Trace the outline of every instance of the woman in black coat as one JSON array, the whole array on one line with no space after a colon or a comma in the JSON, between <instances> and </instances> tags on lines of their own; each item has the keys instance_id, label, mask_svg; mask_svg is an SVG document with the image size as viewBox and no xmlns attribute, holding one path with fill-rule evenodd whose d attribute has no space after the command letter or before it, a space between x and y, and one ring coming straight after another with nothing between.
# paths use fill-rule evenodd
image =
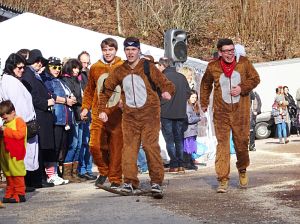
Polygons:
<instances>
[{"instance_id":1,"label":"woman in black coat","mask_svg":"<svg viewBox=\"0 0 300 224\"><path fill-rule=\"evenodd\" d=\"M70 126L70 131L68 134L69 145L67 154L63 165L64 169L63 179L67 179L73 182L80 182L85 180L82 178L78 177L78 167L79 155L82 144L83 124L80 116L81 110L83 89L82 84L82 78L80 74L82 66L79 60L75 59L69 59L64 65L62 71L62 79L71 91L77 102L72 107L74 114L73 122Z\"/></svg>"},{"instance_id":2,"label":"woman in black coat","mask_svg":"<svg viewBox=\"0 0 300 224\"><path fill-rule=\"evenodd\" d=\"M48 183L43 179L44 167L48 178L53 175L54 172L56 160L54 148L54 136L52 107L55 102L51 95L48 91L41 78L38 72L46 65L48 61L44 58L39 50L35 49L35 50L30 51L28 60L27 61L28 66L26 68L22 77L22 82L31 94L32 95L33 105L36 112L36 118L38 123L40 127L38 134L39 142L39 169L31 175L34 180L34 187L38 188L45 187L54 186L54 183Z\"/></svg>"}]
</instances>

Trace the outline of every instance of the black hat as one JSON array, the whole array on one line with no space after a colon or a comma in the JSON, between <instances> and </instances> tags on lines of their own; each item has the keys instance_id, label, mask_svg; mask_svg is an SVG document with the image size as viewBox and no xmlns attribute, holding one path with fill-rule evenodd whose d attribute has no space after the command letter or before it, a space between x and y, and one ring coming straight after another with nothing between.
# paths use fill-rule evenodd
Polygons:
<instances>
[{"instance_id":1,"label":"black hat","mask_svg":"<svg viewBox=\"0 0 300 224\"><path fill-rule=\"evenodd\" d=\"M140 42L138 38L134 37L127 37L124 41L124 48L131 46L131 47L135 47L140 48Z\"/></svg>"},{"instance_id":2,"label":"black hat","mask_svg":"<svg viewBox=\"0 0 300 224\"><path fill-rule=\"evenodd\" d=\"M48 60L44 58L40 50L36 49L34 49L30 51L29 54L28 61L27 59L27 64L31 65L40 60L42 62L43 66L47 65L48 61Z\"/></svg>"},{"instance_id":3,"label":"black hat","mask_svg":"<svg viewBox=\"0 0 300 224\"><path fill-rule=\"evenodd\" d=\"M53 65L62 65L61 60L59 58L55 57L50 57L48 60L48 64Z\"/></svg>"}]
</instances>

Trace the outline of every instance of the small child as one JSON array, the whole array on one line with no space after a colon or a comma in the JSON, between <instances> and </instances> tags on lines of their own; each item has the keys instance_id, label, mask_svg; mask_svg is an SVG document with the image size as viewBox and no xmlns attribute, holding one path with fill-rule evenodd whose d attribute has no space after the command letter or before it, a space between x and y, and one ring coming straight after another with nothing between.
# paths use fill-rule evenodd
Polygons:
<instances>
[{"instance_id":1,"label":"small child","mask_svg":"<svg viewBox=\"0 0 300 224\"><path fill-rule=\"evenodd\" d=\"M196 91L195 90L191 90L191 94L189 99L187 103L187 111L188 125L187 129L184 133L184 156L185 168L188 169L192 169L197 170L198 168L194 163L193 159L192 158L192 153L196 152L197 150L197 144L196 140L198 133L198 122L201 120L200 115L200 109L198 101L198 95Z\"/></svg>"},{"instance_id":2,"label":"small child","mask_svg":"<svg viewBox=\"0 0 300 224\"><path fill-rule=\"evenodd\" d=\"M26 124L22 118L16 116L16 114L14 106L10 100L0 102L0 115L4 123L4 125L0 127L1 137L0 158L0 162L3 172L6 177L7 184L6 189L5 195L3 199L3 203L17 203L26 201L25 194L25 186L24 177L26 173L24 159L26 151L25 147L26 143Z\"/></svg>"}]
</instances>

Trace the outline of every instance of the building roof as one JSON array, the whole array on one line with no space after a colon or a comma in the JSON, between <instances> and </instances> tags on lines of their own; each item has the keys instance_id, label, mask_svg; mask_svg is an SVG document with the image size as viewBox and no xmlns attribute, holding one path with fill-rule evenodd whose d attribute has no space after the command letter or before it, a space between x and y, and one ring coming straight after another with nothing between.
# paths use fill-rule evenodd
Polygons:
<instances>
[{"instance_id":1,"label":"building roof","mask_svg":"<svg viewBox=\"0 0 300 224\"><path fill-rule=\"evenodd\" d=\"M20 14L23 13L23 10L15 8L15 7L8 6L2 3L0 3L0 22L1 22L7 19L11 18Z\"/></svg>"}]
</instances>

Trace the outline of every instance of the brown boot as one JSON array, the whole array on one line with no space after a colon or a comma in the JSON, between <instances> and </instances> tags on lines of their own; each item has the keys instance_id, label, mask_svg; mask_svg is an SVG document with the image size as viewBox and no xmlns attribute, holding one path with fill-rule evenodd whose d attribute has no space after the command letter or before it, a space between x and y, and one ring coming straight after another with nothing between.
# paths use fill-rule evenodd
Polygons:
<instances>
[{"instance_id":1,"label":"brown boot","mask_svg":"<svg viewBox=\"0 0 300 224\"><path fill-rule=\"evenodd\" d=\"M73 164L72 169L72 180L75 180L72 182L82 182L87 181L85 180L87 179L78 177L78 170L77 172L78 165L78 161L76 161L71 164Z\"/></svg>"},{"instance_id":2,"label":"brown boot","mask_svg":"<svg viewBox=\"0 0 300 224\"><path fill-rule=\"evenodd\" d=\"M63 163L63 173L62 178L66 180L70 180L68 181L72 182L72 163L70 162L68 163Z\"/></svg>"}]
</instances>

